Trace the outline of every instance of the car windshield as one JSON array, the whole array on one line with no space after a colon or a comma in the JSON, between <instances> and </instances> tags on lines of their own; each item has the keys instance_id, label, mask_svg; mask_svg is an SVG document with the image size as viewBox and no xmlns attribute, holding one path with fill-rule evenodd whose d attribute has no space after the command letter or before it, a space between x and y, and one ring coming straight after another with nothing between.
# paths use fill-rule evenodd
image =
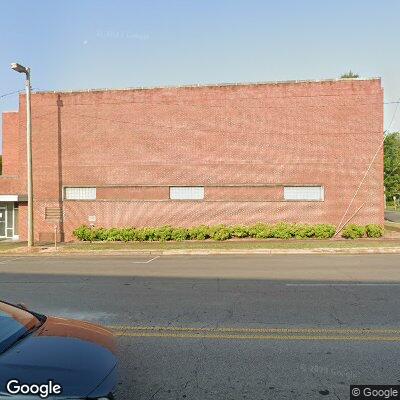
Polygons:
<instances>
[{"instance_id":1,"label":"car windshield","mask_svg":"<svg viewBox=\"0 0 400 400\"><path fill-rule=\"evenodd\" d=\"M35 316L28 312L5 303L0 302L0 354L29 331L40 325L40 321Z\"/></svg>"}]
</instances>

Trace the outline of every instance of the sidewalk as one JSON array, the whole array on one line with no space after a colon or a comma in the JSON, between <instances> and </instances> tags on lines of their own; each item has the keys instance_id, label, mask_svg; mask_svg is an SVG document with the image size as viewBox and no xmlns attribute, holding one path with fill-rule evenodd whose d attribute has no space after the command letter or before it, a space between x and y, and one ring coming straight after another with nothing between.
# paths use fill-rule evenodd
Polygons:
<instances>
[{"instance_id":1,"label":"sidewalk","mask_svg":"<svg viewBox=\"0 0 400 400\"><path fill-rule=\"evenodd\" d=\"M393 232L399 232L400 234L400 223L393 222L391 221L387 221L386 219L385 224L385 229L386 233Z\"/></svg>"},{"instance_id":2,"label":"sidewalk","mask_svg":"<svg viewBox=\"0 0 400 400\"><path fill-rule=\"evenodd\" d=\"M59 245L56 250L53 245L38 245L30 252L26 247L26 243L0 243L0 255L27 256L43 255L54 256L85 255L198 255L225 254L387 254L400 253L400 238L396 238L347 240L341 239L319 240L315 239L303 240L249 240L243 239L223 241L193 241L171 242L131 242L127 243L115 242L99 242L93 243L87 242L67 243Z\"/></svg>"}]
</instances>

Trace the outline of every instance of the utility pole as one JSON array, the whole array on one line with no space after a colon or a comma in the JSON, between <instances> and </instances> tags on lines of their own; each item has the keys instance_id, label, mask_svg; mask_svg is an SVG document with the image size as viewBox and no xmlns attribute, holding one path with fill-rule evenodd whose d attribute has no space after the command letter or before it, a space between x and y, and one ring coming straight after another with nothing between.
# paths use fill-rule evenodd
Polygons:
<instances>
[{"instance_id":1,"label":"utility pole","mask_svg":"<svg viewBox=\"0 0 400 400\"><path fill-rule=\"evenodd\" d=\"M32 248L34 245L34 232L33 209L33 183L32 160L32 143L31 120L31 80L30 69L29 67L25 67L17 63L12 63L11 68L15 71L21 73L25 73L26 79L25 83L26 91L26 117L27 161L27 181L28 203L28 248Z\"/></svg>"}]
</instances>

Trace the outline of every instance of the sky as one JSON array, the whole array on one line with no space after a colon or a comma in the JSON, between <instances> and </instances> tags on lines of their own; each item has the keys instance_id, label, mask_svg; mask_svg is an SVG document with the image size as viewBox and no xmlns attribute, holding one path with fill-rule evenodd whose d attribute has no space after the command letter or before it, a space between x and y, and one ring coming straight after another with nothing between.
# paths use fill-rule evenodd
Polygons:
<instances>
[{"instance_id":1,"label":"sky","mask_svg":"<svg viewBox=\"0 0 400 400\"><path fill-rule=\"evenodd\" d=\"M41 90L66 90L100 88L115 88L234 82L248 82L337 78L350 69L363 77L382 77L386 103L400 101L400 51L399 28L400 0L338 0L332 1L310 0L239 0L163 0L140 1L134 0L89 0L49 1L26 1L1 1L0 7L0 112L18 109L18 94L4 95L22 89L24 84L23 76L10 69L10 62L19 62L32 68L32 87ZM385 104L385 129L400 130L400 109L389 127L397 104Z\"/></svg>"}]
</instances>

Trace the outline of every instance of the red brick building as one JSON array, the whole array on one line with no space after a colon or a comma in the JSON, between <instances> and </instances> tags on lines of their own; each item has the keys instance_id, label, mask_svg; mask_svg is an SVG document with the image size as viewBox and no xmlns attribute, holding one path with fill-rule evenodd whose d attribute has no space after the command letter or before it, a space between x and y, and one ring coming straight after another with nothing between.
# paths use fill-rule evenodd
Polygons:
<instances>
[{"instance_id":1,"label":"red brick building","mask_svg":"<svg viewBox=\"0 0 400 400\"><path fill-rule=\"evenodd\" d=\"M383 223L383 91L379 79L345 80L214 85L165 88L79 91L71 92L39 92L32 95L34 208L35 239L47 240L51 238L55 221L60 217L59 227L67 240L72 239L72 230L80 225L93 223L97 226L141 226L217 224L250 224L258 222L338 223L350 219L355 223ZM19 111L3 113L3 174L0 178L0 236L26 239L26 130L25 96L21 94Z\"/></svg>"}]
</instances>

